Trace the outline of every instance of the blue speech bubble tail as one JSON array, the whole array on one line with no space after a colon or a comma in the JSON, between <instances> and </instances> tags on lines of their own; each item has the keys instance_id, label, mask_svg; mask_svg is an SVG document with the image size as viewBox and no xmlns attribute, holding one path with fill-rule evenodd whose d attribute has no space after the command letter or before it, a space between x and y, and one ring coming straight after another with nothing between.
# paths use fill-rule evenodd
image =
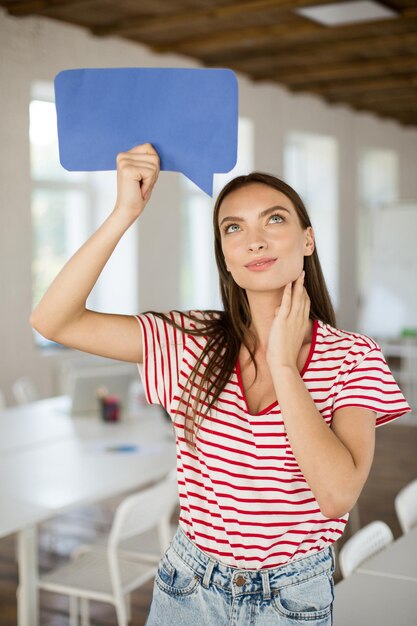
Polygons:
<instances>
[{"instance_id":1,"label":"blue speech bubble tail","mask_svg":"<svg viewBox=\"0 0 417 626\"><path fill-rule=\"evenodd\" d=\"M198 175L190 173L185 171L184 174L187 178L197 185L200 189L211 197L213 196L213 173L207 173L199 172Z\"/></svg>"}]
</instances>

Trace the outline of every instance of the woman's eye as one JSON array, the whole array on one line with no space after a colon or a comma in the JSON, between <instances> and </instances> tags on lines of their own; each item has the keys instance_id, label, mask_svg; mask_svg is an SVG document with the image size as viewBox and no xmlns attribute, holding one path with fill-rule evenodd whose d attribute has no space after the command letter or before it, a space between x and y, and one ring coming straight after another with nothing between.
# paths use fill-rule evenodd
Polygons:
<instances>
[{"instance_id":1,"label":"woman's eye","mask_svg":"<svg viewBox=\"0 0 417 626\"><path fill-rule=\"evenodd\" d=\"M270 217L270 220L273 220L273 223L281 223L279 222L284 221L284 218L277 214L275 214ZM274 219L277 218L279 219Z\"/></svg>"},{"instance_id":2,"label":"woman's eye","mask_svg":"<svg viewBox=\"0 0 417 626\"><path fill-rule=\"evenodd\" d=\"M236 224L230 224L225 228L225 232L226 234L232 232L236 232L236 229L239 229L239 226Z\"/></svg>"}]
</instances>

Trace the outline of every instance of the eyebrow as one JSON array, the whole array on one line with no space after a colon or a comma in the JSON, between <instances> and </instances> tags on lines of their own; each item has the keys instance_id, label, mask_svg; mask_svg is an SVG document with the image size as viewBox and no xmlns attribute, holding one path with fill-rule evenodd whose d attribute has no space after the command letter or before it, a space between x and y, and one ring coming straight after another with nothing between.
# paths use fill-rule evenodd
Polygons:
<instances>
[{"instance_id":1,"label":"eyebrow","mask_svg":"<svg viewBox=\"0 0 417 626\"><path fill-rule=\"evenodd\" d=\"M260 218L267 216L268 214L273 212L277 210L281 210L285 211L290 214L292 213L286 208L282 206L278 205L275 206L271 207L262 211L259 215ZM245 222L244 218L236 216L235 217L231 216L227 216L222 219L219 226L221 227L223 223L227 221L240 222Z\"/></svg>"}]
</instances>

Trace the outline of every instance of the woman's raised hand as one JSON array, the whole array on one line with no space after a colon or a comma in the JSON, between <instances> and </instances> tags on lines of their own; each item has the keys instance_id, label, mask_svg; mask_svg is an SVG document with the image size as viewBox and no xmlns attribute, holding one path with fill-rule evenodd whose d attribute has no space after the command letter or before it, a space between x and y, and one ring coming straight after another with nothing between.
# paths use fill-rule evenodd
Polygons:
<instances>
[{"instance_id":1,"label":"woman's raised hand","mask_svg":"<svg viewBox=\"0 0 417 626\"><path fill-rule=\"evenodd\" d=\"M120 212L132 218L136 218L141 214L150 198L153 188L156 183L160 170L160 162L158 154L154 148L149 142L145 144L139 145L126 152L119 153L117 156L117 195L115 211Z\"/></svg>"},{"instance_id":2,"label":"woman's raised hand","mask_svg":"<svg viewBox=\"0 0 417 626\"><path fill-rule=\"evenodd\" d=\"M303 270L293 284L291 282L286 285L283 292L281 304L275 311L275 316L271 328L268 342L267 357L267 361L270 367L276 368L282 365L284 366L297 367L297 359L303 343L309 325L310 299L304 286L304 272Z\"/></svg>"}]
</instances>

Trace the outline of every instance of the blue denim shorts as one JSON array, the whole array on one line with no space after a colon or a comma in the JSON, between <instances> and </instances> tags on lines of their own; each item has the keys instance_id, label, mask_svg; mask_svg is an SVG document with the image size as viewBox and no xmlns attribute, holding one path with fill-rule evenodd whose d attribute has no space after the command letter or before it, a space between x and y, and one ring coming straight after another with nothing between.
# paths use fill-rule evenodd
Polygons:
<instances>
[{"instance_id":1,"label":"blue denim shorts","mask_svg":"<svg viewBox=\"0 0 417 626\"><path fill-rule=\"evenodd\" d=\"M331 626L334 595L333 573L335 568L334 549L330 546L314 554L275 568L255 570L241 569L226 565L212 558L197 547L179 527L172 541L160 561L155 579L152 602L146 626L269 626L286 626L305 624L311 626Z\"/></svg>"}]
</instances>

